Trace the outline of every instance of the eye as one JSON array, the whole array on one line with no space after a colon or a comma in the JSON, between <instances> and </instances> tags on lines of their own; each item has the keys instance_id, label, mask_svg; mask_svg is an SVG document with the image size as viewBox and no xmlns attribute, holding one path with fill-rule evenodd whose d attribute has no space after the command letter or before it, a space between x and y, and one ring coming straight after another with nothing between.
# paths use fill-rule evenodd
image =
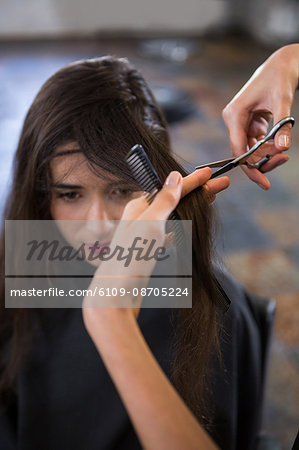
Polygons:
<instances>
[{"instance_id":1,"label":"eye","mask_svg":"<svg viewBox=\"0 0 299 450\"><path fill-rule=\"evenodd\" d=\"M141 195L142 194L134 185L133 187L124 185L126 186L114 187L110 192L110 197L111 201L125 203Z\"/></svg>"},{"instance_id":2,"label":"eye","mask_svg":"<svg viewBox=\"0 0 299 450\"><path fill-rule=\"evenodd\" d=\"M76 201L80 196L81 195L77 192L75 191L71 191L69 192L59 193L57 197L60 198L61 198L65 201L70 202Z\"/></svg>"},{"instance_id":3,"label":"eye","mask_svg":"<svg viewBox=\"0 0 299 450\"><path fill-rule=\"evenodd\" d=\"M125 188L121 188L122 187L118 188L114 188L112 192L111 191L111 195L117 197L121 199L126 198L128 198L132 196L133 195L133 191L130 189L123 187Z\"/></svg>"}]
</instances>

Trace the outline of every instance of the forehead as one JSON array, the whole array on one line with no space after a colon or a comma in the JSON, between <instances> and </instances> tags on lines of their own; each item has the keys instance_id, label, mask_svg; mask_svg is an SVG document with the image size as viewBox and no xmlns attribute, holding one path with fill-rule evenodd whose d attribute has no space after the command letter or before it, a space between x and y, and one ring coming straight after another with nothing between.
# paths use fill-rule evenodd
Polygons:
<instances>
[{"instance_id":1,"label":"forehead","mask_svg":"<svg viewBox=\"0 0 299 450\"><path fill-rule=\"evenodd\" d=\"M97 185L100 181L105 181L101 178L101 174L105 179L109 178L110 181L116 180L116 178L103 171L97 166L93 172L90 164L83 153L80 150L79 145L75 142L71 142L58 146L55 150L50 165L51 176L54 182L65 180L77 180L77 182L92 184L96 181Z\"/></svg>"}]
</instances>

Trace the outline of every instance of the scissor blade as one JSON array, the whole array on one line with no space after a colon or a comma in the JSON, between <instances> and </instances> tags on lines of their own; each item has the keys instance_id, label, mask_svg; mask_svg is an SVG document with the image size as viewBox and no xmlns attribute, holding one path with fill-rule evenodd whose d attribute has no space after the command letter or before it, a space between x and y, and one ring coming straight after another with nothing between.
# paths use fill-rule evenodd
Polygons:
<instances>
[{"instance_id":1,"label":"scissor blade","mask_svg":"<svg viewBox=\"0 0 299 450\"><path fill-rule=\"evenodd\" d=\"M234 161L235 160L234 158L232 162L230 162L218 170L213 173L211 177L211 179L212 179L229 171L238 165L239 164L235 164Z\"/></svg>"},{"instance_id":2,"label":"scissor blade","mask_svg":"<svg viewBox=\"0 0 299 450\"><path fill-rule=\"evenodd\" d=\"M207 167L213 168L218 167L222 167L228 163L234 160L235 158L233 157L231 158L230 158L213 162L208 163L203 165L197 166L196 165L195 169L201 169Z\"/></svg>"}]
</instances>

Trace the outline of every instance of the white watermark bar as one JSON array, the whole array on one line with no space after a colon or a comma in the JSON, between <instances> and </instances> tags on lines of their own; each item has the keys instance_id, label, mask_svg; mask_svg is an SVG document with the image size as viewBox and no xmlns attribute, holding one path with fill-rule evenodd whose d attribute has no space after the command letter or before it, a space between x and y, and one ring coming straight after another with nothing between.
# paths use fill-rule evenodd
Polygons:
<instances>
[{"instance_id":1,"label":"white watermark bar","mask_svg":"<svg viewBox=\"0 0 299 450\"><path fill-rule=\"evenodd\" d=\"M106 279L99 280L91 286L90 280L84 279L61 278L52 280L50 287L47 279L7 278L5 288L5 308L75 308L90 307L103 308L107 307L124 308L192 308L192 278L151 278L148 284L145 279L137 278L132 278L129 283L122 278L115 278L107 283Z\"/></svg>"},{"instance_id":2,"label":"white watermark bar","mask_svg":"<svg viewBox=\"0 0 299 450\"><path fill-rule=\"evenodd\" d=\"M188 307L192 307L192 221L55 221L5 221L5 256L6 308L25 307L31 308L84 307L92 306L101 307Z\"/></svg>"}]
</instances>

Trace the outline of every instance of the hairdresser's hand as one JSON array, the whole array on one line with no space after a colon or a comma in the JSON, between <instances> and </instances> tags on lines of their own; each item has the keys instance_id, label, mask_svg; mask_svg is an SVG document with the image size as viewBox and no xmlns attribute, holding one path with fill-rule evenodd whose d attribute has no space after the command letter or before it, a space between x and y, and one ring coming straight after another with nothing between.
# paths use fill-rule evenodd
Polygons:
<instances>
[{"instance_id":1,"label":"hairdresser's hand","mask_svg":"<svg viewBox=\"0 0 299 450\"><path fill-rule=\"evenodd\" d=\"M209 194L210 202L212 202L216 199L216 195L230 186L230 181L227 176L223 176L218 178L212 179L208 179L208 181L204 182L202 181L204 176L209 173L209 178L211 177L212 172L210 168L206 168L204 169L199 169L194 172L183 178L183 186L181 195L181 199L183 197L198 187L202 185L206 190Z\"/></svg>"},{"instance_id":2,"label":"hairdresser's hand","mask_svg":"<svg viewBox=\"0 0 299 450\"><path fill-rule=\"evenodd\" d=\"M291 115L291 111L295 92L298 84L299 70L299 44L294 44L282 48L271 55L256 71L249 80L226 107L223 111L223 116L228 132L233 156L240 156L258 140L267 133L268 123L272 117L274 123L287 116ZM255 154L249 161L255 162L267 154L273 155L272 159L263 166L263 172L267 172L286 162L289 158L284 152L290 147L292 130L291 124L287 124L276 134L274 144L266 144L259 150ZM270 183L266 176L256 169L252 169L242 166L245 173L263 189L270 189Z\"/></svg>"}]
</instances>

